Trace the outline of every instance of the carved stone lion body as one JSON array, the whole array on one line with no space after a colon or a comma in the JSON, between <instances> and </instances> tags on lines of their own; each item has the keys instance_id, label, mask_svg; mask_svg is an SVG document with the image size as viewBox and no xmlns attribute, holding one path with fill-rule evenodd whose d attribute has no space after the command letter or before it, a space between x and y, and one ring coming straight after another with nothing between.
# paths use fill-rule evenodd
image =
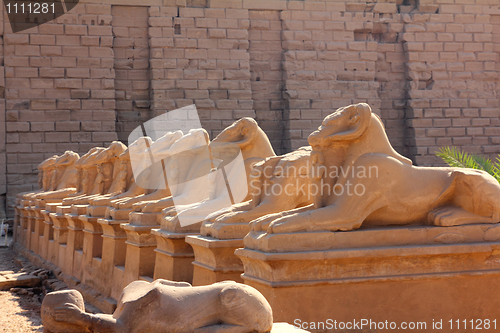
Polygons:
<instances>
[{"instance_id":1,"label":"carved stone lion body","mask_svg":"<svg viewBox=\"0 0 500 333\"><path fill-rule=\"evenodd\" d=\"M333 189L344 189L340 195L340 190L323 193L322 207L318 208L311 205L302 209L290 211L270 221L268 233L278 233L319 230L351 230L359 228L362 224L385 225L424 224L429 223L442 226L449 226L474 223L497 223L500 219L500 186L494 178L485 172L471 169L418 167L412 166L410 161L394 151L389 142L379 118L373 114L367 104L358 104L342 108L325 118L318 130L310 135L309 142L314 150L322 153L326 162L331 151L343 150L344 160L342 164L343 171L335 182ZM328 178L328 162L326 166L325 178ZM359 170L365 170L365 175L360 176ZM369 176L366 170L374 170ZM351 193L346 192L350 187Z\"/></svg>"}]
</instances>

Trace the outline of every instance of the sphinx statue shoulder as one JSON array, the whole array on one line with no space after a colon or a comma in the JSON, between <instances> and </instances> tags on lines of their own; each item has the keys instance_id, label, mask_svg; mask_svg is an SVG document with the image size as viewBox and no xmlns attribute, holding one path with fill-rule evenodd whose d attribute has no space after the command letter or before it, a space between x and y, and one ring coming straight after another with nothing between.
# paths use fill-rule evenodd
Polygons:
<instances>
[{"instance_id":1,"label":"sphinx statue shoulder","mask_svg":"<svg viewBox=\"0 0 500 333\"><path fill-rule=\"evenodd\" d=\"M113 315L101 314L91 314L86 312L82 295L76 290L70 290L58 291L47 294L42 304L41 314L45 332L55 333L62 332L79 332L134 333L145 332L214 333L248 333L253 332L262 333L271 331L273 321L272 310L266 299L255 289L249 286L230 281L221 282L205 286L194 287L185 282L176 282L158 279L153 282L137 281L131 283L123 291Z\"/></svg>"},{"instance_id":2,"label":"sphinx statue shoulder","mask_svg":"<svg viewBox=\"0 0 500 333\"><path fill-rule=\"evenodd\" d=\"M390 144L380 118L373 113L367 104L362 103L341 108L325 118L318 130L312 133L308 139L313 149L311 164L315 169L322 168L322 172L316 172L311 181L319 186L320 190L313 204L298 210L286 212L268 223L267 233L282 233L325 230L330 231L359 229L362 225L386 225L431 224L441 226L452 226L477 223L496 223L500 221L500 185L494 178L485 172L476 170L446 167L423 167L413 166L410 160L396 152Z\"/></svg>"}]
</instances>

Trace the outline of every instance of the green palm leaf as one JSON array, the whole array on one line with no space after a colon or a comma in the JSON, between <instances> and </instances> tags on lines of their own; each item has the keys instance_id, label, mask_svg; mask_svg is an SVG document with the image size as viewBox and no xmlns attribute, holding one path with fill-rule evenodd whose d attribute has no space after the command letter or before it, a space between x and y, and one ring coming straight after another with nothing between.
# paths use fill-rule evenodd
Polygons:
<instances>
[{"instance_id":1,"label":"green palm leaf","mask_svg":"<svg viewBox=\"0 0 500 333\"><path fill-rule=\"evenodd\" d=\"M456 167L469 168L486 171L492 175L494 166L490 159L485 158L481 156L476 155L467 153L453 147L442 147L436 155L442 158L445 162L451 166Z\"/></svg>"},{"instance_id":2,"label":"green palm leaf","mask_svg":"<svg viewBox=\"0 0 500 333\"><path fill-rule=\"evenodd\" d=\"M442 147L436 154L436 156L441 157L449 166L463 168L468 168L480 170L487 172L491 175L500 183L500 154L497 158L495 162L493 162L489 159L484 157L473 154L466 153L454 147Z\"/></svg>"}]
</instances>

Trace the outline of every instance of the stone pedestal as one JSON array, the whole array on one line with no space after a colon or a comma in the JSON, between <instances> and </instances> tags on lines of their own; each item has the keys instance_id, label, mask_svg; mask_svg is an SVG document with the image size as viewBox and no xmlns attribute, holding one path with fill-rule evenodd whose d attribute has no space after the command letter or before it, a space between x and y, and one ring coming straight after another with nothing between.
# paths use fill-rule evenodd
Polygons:
<instances>
[{"instance_id":1,"label":"stone pedestal","mask_svg":"<svg viewBox=\"0 0 500 333\"><path fill-rule=\"evenodd\" d=\"M28 249L29 247L29 238L30 234L29 227L29 218L27 208L27 207L23 205L25 204L22 200L17 208L19 212L19 224L18 228L19 230L18 235L19 233L19 238L18 242L24 247Z\"/></svg>"},{"instance_id":2,"label":"stone pedestal","mask_svg":"<svg viewBox=\"0 0 500 333\"><path fill-rule=\"evenodd\" d=\"M238 282L243 282L241 275L243 272L243 265L240 259L233 252L238 248L243 247L243 239L250 229L248 223L204 223L201 227L201 236L190 236L185 239L193 248L195 254L193 282L194 285L204 285L226 280L232 280Z\"/></svg>"},{"instance_id":3,"label":"stone pedestal","mask_svg":"<svg viewBox=\"0 0 500 333\"><path fill-rule=\"evenodd\" d=\"M193 279L193 269L194 253L192 248L185 240L186 236L195 235L199 235L200 223L195 224L184 227L180 226L177 219L169 216L160 216L161 228L151 231L156 238L158 246L156 250L156 261L154 279L160 278L170 280L187 282L192 283ZM139 219L139 214L133 217Z\"/></svg>"},{"instance_id":4,"label":"stone pedestal","mask_svg":"<svg viewBox=\"0 0 500 333\"><path fill-rule=\"evenodd\" d=\"M36 222L35 223L35 234L38 234L38 240L36 250L33 251L45 260L48 260L48 241L52 235L53 237L52 222L45 212L45 208L47 204L52 203L56 203L60 202L60 199L36 199L35 202L34 213ZM45 223L47 219L49 223Z\"/></svg>"},{"instance_id":5,"label":"stone pedestal","mask_svg":"<svg viewBox=\"0 0 500 333\"><path fill-rule=\"evenodd\" d=\"M41 212L44 217L44 226L43 239L42 252L41 256L46 260L56 265L58 264L58 245L57 248L54 239L54 228L53 221L50 215L51 214L55 213L58 205L61 205L61 203L48 203L45 205L45 209Z\"/></svg>"},{"instance_id":6,"label":"stone pedestal","mask_svg":"<svg viewBox=\"0 0 500 333\"><path fill-rule=\"evenodd\" d=\"M28 236L29 248L32 252L37 253L38 251L38 240L41 234L42 229L41 229L39 224L36 218L34 202L33 204L30 200L30 205L26 208L28 219Z\"/></svg>"},{"instance_id":7,"label":"stone pedestal","mask_svg":"<svg viewBox=\"0 0 500 333\"><path fill-rule=\"evenodd\" d=\"M64 214L71 212L71 206L63 206L59 205L55 207L55 212L51 212L49 215L53 223L54 234L53 245L54 249L57 258L55 263L58 267L62 269L64 268L67 248L68 236L68 221Z\"/></svg>"},{"instance_id":8,"label":"stone pedestal","mask_svg":"<svg viewBox=\"0 0 500 333\"><path fill-rule=\"evenodd\" d=\"M121 226L125 231L127 236L126 246L127 244L126 257L123 278L123 287L134 281L139 279L142 276L153 277L154 273L156 240L150 231L156 226L145 226L126 223L122 223Z\"/></svg>"},{"instance_id":9,"label":"stone pedestal","mask_svg":"<svg viewBox=\"0 0 500 333\"><path fill-rule=\"evenodd\" d=\"M13 241L19 243L21 243L21 239L20 235L21 233L20 220L21 212L20 214L19 203L19 199L16 198L14 209L14 214L13 233Z\"/></svg>"},{"instance_id":10,"label":"stone pedestal","mask_svg":"<svg viewBox=\"0 0 500 333\"><path fill-rule=\"evenodd\" d=\"M41 211L45 209L44 205L39 206L35 205L32 209L32 217L34 220L35 230L33 235L32 233L32 251L40 256L44 259L47 259L44 257L47 251L43 251L43 244L44 227L45 229L44 223L45 219Z\"/></svg>"},{"instance_id":11,"label":"stone pedestal","mask_svg":"<svg viewBox=\"0 0 500 333\"><path fill-rule=\"evenodd\" d=\"M102 235L103 233L101 224L98 223L98 218L86 215L80 215L79 218L82 221L84 226L83 231L84 236L83 243L83 264L84 268L83 275L83 282L88 285L94 288L99 285L99 281L96 277L99 270L102 256L103 244L103 240Z\"/></svg>"},{"instance_id":12,"label":"stone pedestal","mask_svg":"<svg viewBox=\"0 0 500 333\"><path fill-rule=\"evenodd\" d=\"M62 271L80 280L82 279L83 267L83 251L84 235L83 230L84 226L79 217L86 212L87 205L71 205L71 213L66 213L65 216L68 222L68 239L66 251L65 265Z\"/></svg>"},{"instance_id":13,"label":"stone pedestal","mask_svg":"<svg viewBox=\"0 0 500 333\"><path fill-rule=\"evenodd\" d=\"M243 272L243 266L241 261L234 253L235 250L243 247L243 239L224 239L222 240L206 236L195 235L197 236L186 236L186 242L192 246L195 256L193 278L193 285L198 286L211 284L222 281L231 280L238 282L243 282L241 275Z\"/></svg>"},{"instance_id":14,"label":"stone pedestal","mask_svg":"<svg viewBox=\"0 0 500 333\"><path fill-rule=\"evenodd\" d=\"M109 219L99 218L98 221L103 231L102 238L102 257L100 265L100 270L97 272L100 283L100 290L103 295L112 296L113 285L122 285L123 275L123 269L125 265L125 261L127 248L126 243L127 238L125 231L121 228L121 224L125 221L117 221ZM119 266L122 268L121 273L114 274L115 266Z\"/></svg>"},{"instance_id":15,"label":"stone pedestal","mask_svg":"<svg viewBox=\"0 0 500 333\"><path fill-rule=\"evenodd\" d=\"M245 248L236 250L244 265L243 281L259 290L269 301L273 309L274 320L292 323L297 319L309 322L325 321L330 319L344 322L369 318L375 322L426 321L429 328L434 318L443 319L443 327L451 319L469 320L479 318L492 318L497 314L500 303L500 226L476 224L456 227L400 227L363 229L345 232L319 232L284 234L270 234L251 232L245 239Z\"/></svg>"},{"instance_id":16,"label":"stone pedestal","mask_svg":"<svg viewBox=\"0 0 500 333\"><path fill-rule=\"evenodd\" d=\"M182 281L192 283L193 275L193 269L194 253L192 247L184 239L190 234L182 233L174 233L159 229L153 229L152 233L156 238L157 242L155 268L154 275L154 279L165 279L175 281Z\"/></svg>"}]
</instances>

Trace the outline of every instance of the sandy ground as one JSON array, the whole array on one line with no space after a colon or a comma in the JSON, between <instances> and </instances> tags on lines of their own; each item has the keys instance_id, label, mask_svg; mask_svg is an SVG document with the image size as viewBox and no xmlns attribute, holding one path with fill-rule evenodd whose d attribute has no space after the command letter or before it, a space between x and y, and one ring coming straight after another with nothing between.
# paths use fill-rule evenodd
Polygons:
<instances>
[{"instance_id":1,"label":"sandy ground","mask_svg":"<svg viewBox=\"0 0 500 333\"><path fill-rule=\"evenodd\" d=\"M39 295L20 295L7 291L0 291L0 332L10 333L43 332L40 315L40 308L41 304ZM7 248L0 248L0 271L19 271L21 267L17 267L13 262L14 255L12 251Z\"/></svg>"}]
</instances>

